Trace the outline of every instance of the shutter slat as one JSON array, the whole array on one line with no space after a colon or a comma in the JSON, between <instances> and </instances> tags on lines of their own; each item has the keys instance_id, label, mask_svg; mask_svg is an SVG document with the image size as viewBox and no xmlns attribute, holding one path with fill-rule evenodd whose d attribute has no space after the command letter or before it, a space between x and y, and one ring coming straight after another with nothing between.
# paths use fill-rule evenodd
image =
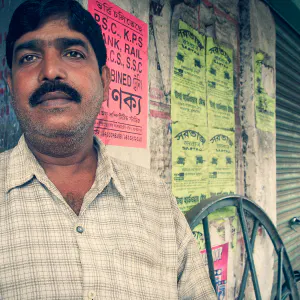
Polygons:
<instances>
[{"instance_id":1,"label":"shutter slat","mask_svg":"<svg viewBox=\"0 0 300 300\"><path fill-rule=\"evenodd\" d=\"M281 20L275 17L276 25L276 126L276 149L277 171L277 227L280 235L285 244L293 269L299 268L300 263L300 229L297 233L290 228L289 221L296 216L300 216L300 54L300 36L296 33Z\"/></svg>"}]
</instances>

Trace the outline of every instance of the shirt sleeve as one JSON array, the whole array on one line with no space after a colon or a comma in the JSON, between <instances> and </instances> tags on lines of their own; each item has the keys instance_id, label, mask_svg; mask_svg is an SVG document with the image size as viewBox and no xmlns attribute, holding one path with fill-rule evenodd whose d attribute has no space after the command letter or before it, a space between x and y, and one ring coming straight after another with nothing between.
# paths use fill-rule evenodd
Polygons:
<instances>
[{"instance_id":1,"label":"shirt sleeve","mask_svg":"<svg viewBox=\"0 0 300 300\"><path fill-rule=\"evenodd\" d=\"M217 298L206 269L196 242L187 222L184 216L178 207L175 199L171 199L173 200L172 204L173 206L175 226L177 239L178 253L177 283L178 289L178 299L183 300L191 299L212 300L216 300Z\"/></svg>"}]
</instances>

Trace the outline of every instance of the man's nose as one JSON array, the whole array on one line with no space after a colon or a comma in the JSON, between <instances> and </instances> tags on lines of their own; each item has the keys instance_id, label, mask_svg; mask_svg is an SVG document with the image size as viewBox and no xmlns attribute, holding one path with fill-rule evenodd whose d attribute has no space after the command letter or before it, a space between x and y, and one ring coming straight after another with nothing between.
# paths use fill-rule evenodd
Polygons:
<instances>
[{"instance_id":1,"label":"man's nose","mask_svg":"<svg viewBox=\"0 0 300 300\"><path fill-rule=\"evenodd\" d=\"M41 67L39 75L39 81L41 82L49 80L61 80L66 78L67 77L67 73L60 55L54 52L49 52L44 54L41 64Z\"/></svg>"}]
</instances>

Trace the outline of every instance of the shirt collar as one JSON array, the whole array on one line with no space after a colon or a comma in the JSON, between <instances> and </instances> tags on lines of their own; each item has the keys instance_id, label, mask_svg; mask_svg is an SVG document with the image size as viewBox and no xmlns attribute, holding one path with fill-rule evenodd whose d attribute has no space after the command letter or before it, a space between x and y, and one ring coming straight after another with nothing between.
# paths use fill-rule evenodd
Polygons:
<instances>
[{"instance_id":1,"label":"shirt collar","mask_svg":"<svg viewBox=\"0 0 300 300\"><path fill-rule=\"evenodd\" d=\"M98 137L94 136L94 146L97 151L98 155L98 162L96 174L95 182L97 186L101 186L103 181L104 182L107 180L112 182L120 194L125 198L126 196L125 189L122 185L118 175L114 167L113 166L111 158L108 154L106 146L104 144Z\"/></svg>"},{"instance_id":2,"label":"shirt collar","mask_svg":"<svg viewBox=\"0 0 300 300\"><path fill-rule=\"evenodd\" d=\"M15 187L20 186L26 183L31 180L34 176L43 175L45 176L45 173L43 169L39 164L31 151L28 147L25 140L24 135L22 135L17 145L10 154L8 164L6 176L6 192L8 192Z\"/></svg>"},{"instance_id":3,"label":"shirt collar","mask_svg":"<svg viewBox=\"0 0 300 300\"><path fill-rule=\"evenodd\" d=\"M17 145L10 154L6 176L6 192L8 192L14 188L25 184L30 181L34 176L38 179L45 179L47 177L43 169L27 145L24 135L22 135ZM105 145L96 137L94 137L94 146L98 154L98 161L95 180L95 186L104 188L111 180L121 196L126 197L125 189L123 187L113 167L110 156L108 154Z\"/></svg>"}]
</instances>

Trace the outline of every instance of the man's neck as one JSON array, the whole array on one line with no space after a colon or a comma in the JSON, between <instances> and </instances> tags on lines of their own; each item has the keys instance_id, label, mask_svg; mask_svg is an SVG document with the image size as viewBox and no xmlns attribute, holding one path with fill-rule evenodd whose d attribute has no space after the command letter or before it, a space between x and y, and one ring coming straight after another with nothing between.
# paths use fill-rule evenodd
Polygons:
<instances>
[{"instance_id":1,"label":"man's neck","mask_svg":"<svg viewBox=\"0 0 300 300\"><path fill-rule=\"evenodd\" d=\"M28 146L44 170L47 176L59 191L65 200L77 215L79 214L85 194L89 191L93 184L95 179L97 166L97 152L93 145L93 135L88 135L83 140L67 140L57 139L51 143L45 142L36 146L34 144L27 140Z\"/></svg>"},{"instance_id":2,"label":"man's neck","mask_svg":"<svg viewBox=\"0 0 300 300\"><path fill-rule=\"evenodd\" d=\"M88 160L93 159L97 159L96 151L93 146L93 134L92 132L80 137L79 136L61 137L34 137L25 135L25 139L27 144L29 148L35 156L38 161L45 170L52 167L62 167L79 166L83 164Z\"/></svg>"}]
</instances>

